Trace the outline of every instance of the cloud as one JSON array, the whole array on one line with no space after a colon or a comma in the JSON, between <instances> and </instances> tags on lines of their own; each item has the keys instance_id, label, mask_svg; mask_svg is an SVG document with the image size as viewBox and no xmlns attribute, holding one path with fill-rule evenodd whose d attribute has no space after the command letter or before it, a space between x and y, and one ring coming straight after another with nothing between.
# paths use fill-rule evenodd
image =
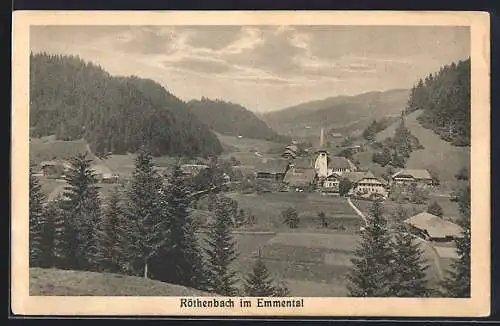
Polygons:
<instances>
[{"instance_id":1,"label":"cloud","mask_svg":"<svg viewBox=\"0 0 500 326\"><path fill-rule=\"evenodd\" d=\"M412 86L415 80L437 70L443 65L469 56L470 36L467 28L453 27L352 26L39 26L31 28L31 49L35 52L43 51L76 55L99 64L110 73L124 75L134 74L142 77L155 79L186 100L193 97L212 96L238 102L254 110L283 107L288 104L335 95Z\"/></svg>"}]
</instances>

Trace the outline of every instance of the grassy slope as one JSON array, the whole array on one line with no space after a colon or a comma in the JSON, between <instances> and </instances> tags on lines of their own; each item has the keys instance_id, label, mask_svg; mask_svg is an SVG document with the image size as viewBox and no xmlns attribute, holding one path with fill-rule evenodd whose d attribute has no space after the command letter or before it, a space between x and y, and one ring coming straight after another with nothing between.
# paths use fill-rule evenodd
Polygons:
<instances>
[{"instance_id":1,"label":"grassy slope","mask_svg":"<svg viewBox=\"0 0 500 326\"><path fill-rule=\"evenodd\" d=\"M416 119L421 113L421 111L416 111L407 116L405 124L412 134L416 136L424 147L424 149L413 152L410 157L407 163L407 168L421 168L434 169L439 172L439 177L442 183L452 186L454 179L454 175L464 166L469 166L470 162L470 147L456 147L443 140L431 130L423 128ZM377 135L377 140L382 142L385 138L393 136L399 122L397 122L378 134Z\"/></svg>"},{"instance_id":2,"label":"grassy slope","mask_svg":"<svg viewBox=\"0 0 500 326\"><path fill-rule=\"evenodd\" d=\"M86 272L80 271L70 271L53 269L30 268L30 295L74 296L204 296L213 295L201 291L186 287L142 278L117 274Z\"/></svg>"},{"instance_id":3,"label":"grassy slope","mask_svg":"<svg viewBox=\"0 0 500 326\"><path fill-rule=\"evenodd\" d=\"M322 211L325 213L331 227L339 226L341 224L351 231L357 231L361 225L361 221L349 205L344 198L329 196L322 196L316 193L309 194L305 193L286 193L243 194L237 193L228 194L229 197L238 201L239 207L252 212L255 216L258 224L253 227L257 230L276 231L289 230L283 223L281 212L288 207L296 207L300 219L299 226L302 229L315 229L319 227L318 213Z\"/></svg>"},{"instance_id":4,"label":"grassy slope","mask_svg":"<svg viewBox=\"0 0 500 326\"><path fill-rule=\"evenodd\" d=\"M42 138L30 138L30 161L35 164L39 164L43 161L55 159L61 159L66 160L79 153L87 153L89 159L91 159L96 163L101 163L101 160L94 155L89 149L85 140L65 141L59 140L55 140L54 137L46 137Z\"/></svg>"}]
</instances>

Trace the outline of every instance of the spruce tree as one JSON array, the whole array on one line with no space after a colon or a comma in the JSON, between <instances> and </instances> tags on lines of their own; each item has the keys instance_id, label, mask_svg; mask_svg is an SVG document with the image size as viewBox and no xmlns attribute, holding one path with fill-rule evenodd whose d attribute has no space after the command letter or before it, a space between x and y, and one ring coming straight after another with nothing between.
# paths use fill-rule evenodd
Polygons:
<instances>
[{"instance_id":1,"label":"spruce tree","mask_svg":"<svg viewBox=\"0 0 500 326\"><path fill-rule=\"evenodd\" d=\"M392 296L399 297L425 297L429 295L429 291L426 276L426 271L429 266L423 255L423 251L419 244L403 225L398 225L395 229L395 233L393 241L394 253L392 287L391 285Z\"/></svg>"},{"instance_id":2,"label":"spruce tree","mask_svg":"<svg viewBox=\"0 0 500 326\"><path fill-rule=\"evenodd\" d=\"M122 203L121 193L119 187L115 187L112 191L108 200L106 208L104 209L103 220L101 224L99 236L99 245L102 264L102 270L109 272L119 272L123 271L127 260L126 256L128 248L127 239L127 233L128 229L123 215L124 211Z\"/></svg>"},{"instance_id":3,"label":"spruce tree","mask_svg":"<svg viewBox=\"0 0 500 326\"><path fill-rule=\"evenodd\" d=\"M132 179L127 190L127 205L125 209L125 214L127 218L127 224L130 225L129 232L129 245L130 265L135 275L141 275L147 278L149 277L148 268L148 264L151 258L157 254L160 248L168 242L169 232L168 233L169 223L165 206L163 182L160 175L156 174L151 154L143 148L141 148L136 158Z\"/></svg>"},{"instance_id":4,"label":"spruce tree","mask_svg":"<svg viewBox=\"0 0 500 326\"><path fill-rule=\"evenodd\" d=\"M91 166L91 160L87 159L86 154L78 154L70 160L70 167L68 172L65 176L66 185L62 205L64 217L65 262L66 268L81 270L96 270L99 265L98 240L97 231L101 216L101 203L95 173Z\"/></svg>"},{"instance_id":5,"label":"spruce tree","mask_svg":"<svg viewBox=\"0 0 500 326\"><path fill-rule=\"evenodd\" d=\"M215 221L210 225L207 240L207 247L205 250L208 258L206 263L207 267L208 285L209 290L222 295L230 296L236 294L236 273L232 269L232 264L236 259L238 255L236 249L235 242L232 237L230 228L231 222L231 210L232 212L231 202L222 196L217 198L215 204Z\"/></svg>"},{"instance_id":6,"label":"spruce tree","mask_svg":"<svg viewBox=\"0 0 500 326\"><path fill-rule=\"evenodd\" d=\"M355 297L386 297L391 296L391 286L393 274L392 265L394 258L389 230L387 226L387 222L383 215L383 209L380 202L375 201L370 208L367 224L365 228L361 233L361 240L360 244L354 253L356 257L351 260L354 266L349 276L349 286L348 284L349 295Z\"/></svg>"},{"instance_id":7,"label":"spruce tree","mask_svg":"<svg viewBox=\"0 0 500 326\"><path fill-rule=\"evenodd\" d=\"M461 236L455 240L456 250L457 248L458 259L454 260L451 267L442 283L443 291L443 295L447 297L466 298L470 297L471 275L471 242L470 219L470 186L468 186L461 191L458 198L459 210L461 214L459 224L463 230Z\"/></svg>"},{"instance_id":8,"label":"spruce tree","mask_svg":"<svg viewBox=\"0 0 500 326\"><path fill-rule=\"evenodd\" d=\"M162 281L189 286L189 287L202 288L204 283L203 278L204 276L202 258L196 234L198 226L196 222L188 211L190 203L188 186L186 185L179 164L174 169L173 173L170 178L168 188L165 193L169 220L168 223L170 236L168 244L160 248L158 256L154 260L154 276Z\"/></svg>"},{"instance_id":9,"label":"spruce tree","mask_svg":"<svg viewBox=\"0 0 500 326\"><path fill-rule=\"evenodd\" d=\"M245 280L244 289L245 295L252 297L261 297L272 296L275 294L276 290L273 284L273 280L270 276L267 268L264 263L262 259L259 250L259 255L251 271Z\"/></svg>"},{"instance_id":10,"label":"spruce tree","mask_svg":"<svg viewBox=\"0 0 500 326\"><path fill-rule=\"evenodd\" d=\"M30 267L37 267L43 264L42 259L44 252L43 245L42 232L44 225L44 218L45 216L43 207L44 197L41 191L41 186L38 181L38 180L33 174L30 167L29 174L29 263Z\"/></svg>"},{"instance_id":11,"label":"spruce tree","mask_svg":"<svg viewBox=\"0 0 500 326\"><path fill-rule=\"evenodd\" d=\"M57 266L56 256L55 255L56 251L57 239L56 227L58 223L63 223L63 216L57 202L48 202L45 208L43 213L44 217L41 229L41 241L40 246L41 250L40 263L39 267L47 268Z\"/></svg>"}]
</instances>

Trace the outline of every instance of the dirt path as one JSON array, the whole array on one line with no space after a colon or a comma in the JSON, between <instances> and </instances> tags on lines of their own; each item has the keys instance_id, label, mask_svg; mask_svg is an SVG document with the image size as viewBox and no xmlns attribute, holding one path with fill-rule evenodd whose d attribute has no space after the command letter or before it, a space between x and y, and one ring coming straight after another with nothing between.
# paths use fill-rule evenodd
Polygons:
<instances>
[{"instance_id":1,"label":"dirt path","mask_svg":"<svg viewBox=\"0 0 500 326\"><path fill-rule=\"evenodd\" d=\"M355 211L357 215L361 217L365 224L366 226L367 222L365 215L354 205L349 197L347 199L348 204L353 208L354 212Z\"/></svg>"}]
</instances>

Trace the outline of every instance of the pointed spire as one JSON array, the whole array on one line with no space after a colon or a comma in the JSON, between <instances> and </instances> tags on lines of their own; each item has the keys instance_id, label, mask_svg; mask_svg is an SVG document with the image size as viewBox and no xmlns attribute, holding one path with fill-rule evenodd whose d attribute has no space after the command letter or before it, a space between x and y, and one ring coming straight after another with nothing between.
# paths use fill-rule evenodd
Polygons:
<instances>
[{"instance_id":1,"label":"pointed spire","mask_svg":"<svg viewBox=\"0 0 500 326\"><path fill-rule=\"evenodd\" d=\"M320 135L320 143L319 148L323 148L324 144L324 130L325 129L321 128Z\"/></svg>"}]
</instances>

